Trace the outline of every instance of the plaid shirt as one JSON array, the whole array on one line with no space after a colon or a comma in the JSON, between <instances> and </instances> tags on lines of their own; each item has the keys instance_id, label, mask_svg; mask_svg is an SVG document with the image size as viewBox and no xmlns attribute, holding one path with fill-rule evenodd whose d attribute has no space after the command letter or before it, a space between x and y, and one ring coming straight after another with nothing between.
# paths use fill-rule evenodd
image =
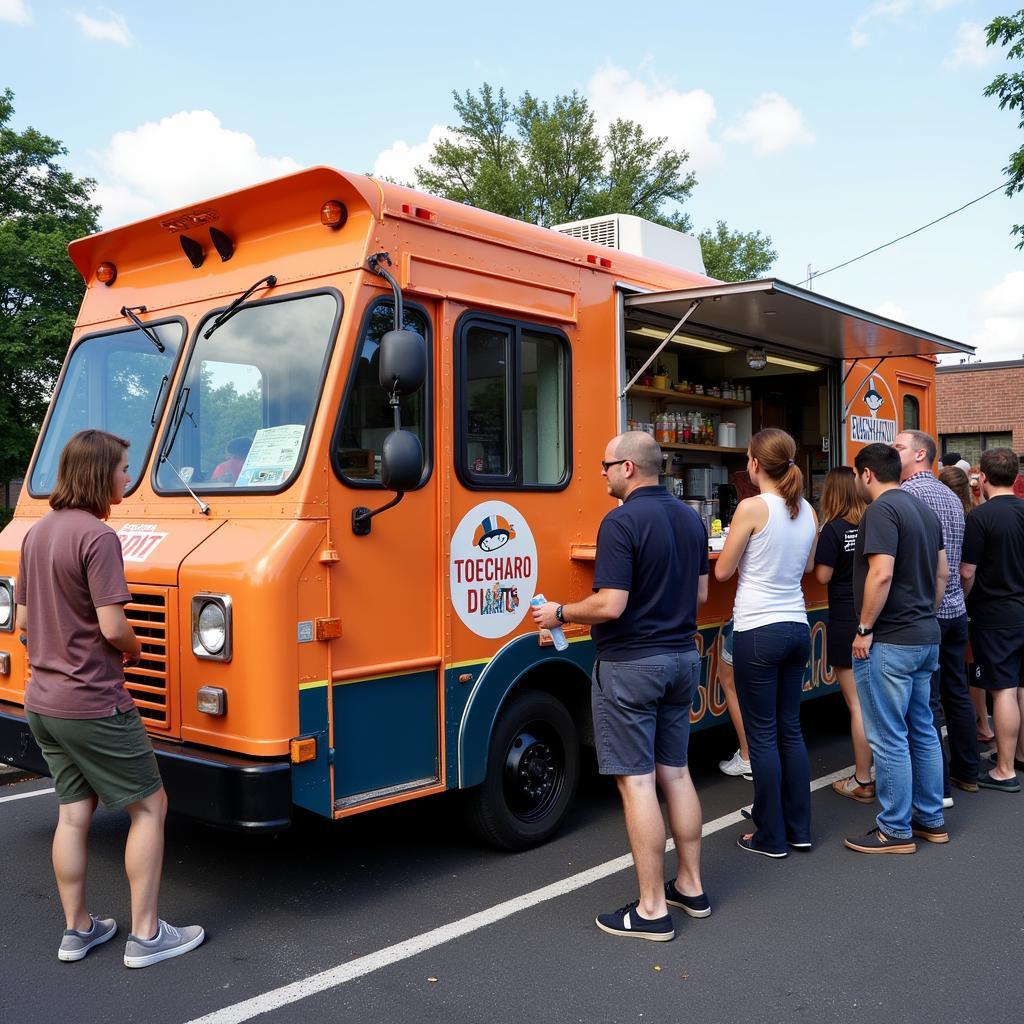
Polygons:
<instances>
[{"instance_id":1,"label":"plaid shirt","mask_svg":"<svg viewBox=\"0 0 1024 1024\"><path fill-rule=\"evenodd\" d=\"M949 570L949 577L942 602L936 614L939 619L952 619L966 614L966 606L960 576L960 565L965 525L965 515L959 498L930 472L922 470L901 483L901 487L919 499L933 511L940 520Z\"/></svg>"}]
</instances>

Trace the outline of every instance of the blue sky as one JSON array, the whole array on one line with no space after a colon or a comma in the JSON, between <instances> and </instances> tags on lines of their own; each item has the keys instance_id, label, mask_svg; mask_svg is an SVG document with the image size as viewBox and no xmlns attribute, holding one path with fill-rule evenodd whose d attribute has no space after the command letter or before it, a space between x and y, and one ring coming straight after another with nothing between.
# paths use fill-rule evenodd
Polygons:
<instances>
[{"instance_id":1,"label":"blue sky","mask_svg":"<svg viewBox=\"0 0 1024 1024\"><path fill-rule=\"evenodd\" d=\"M652 2L633 8L621 3L488 5L457 2L368 4L295 0L286 5L261 2L90 3L0 0L0 85L15 90L15 128L33 126L67 144L69 168L97 179L107 227L316 163L407 178L452 117L451 93L488 82L515 97L527 90L544 99L576 89L588 97L601 122L627 116L688 151L700 182L687 206L697 230L724 218L731 227L768 233L780 254L774 273L794 283L913 229L998 186L1010 153L1024 141L1015 116L981 94L986 83L1008 65L1001 51L983 46L983 25L1017 8L1011 0L850 0L821 4ZM985 360L1024 356L1024 254L1013 248L1008 226L1024 220L1024 195L1009 199L1000 192L917 236L815 281L817 291L974 345Z\"/></svg>"}]
</instances>

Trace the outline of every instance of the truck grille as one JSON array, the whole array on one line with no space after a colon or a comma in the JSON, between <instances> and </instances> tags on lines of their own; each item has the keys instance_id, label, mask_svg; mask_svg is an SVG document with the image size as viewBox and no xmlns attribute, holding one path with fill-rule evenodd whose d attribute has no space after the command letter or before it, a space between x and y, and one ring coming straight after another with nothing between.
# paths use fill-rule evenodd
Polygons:
<instances>
[{"instance_id":1,"label":"truck grille","mask_svg":"<svg viewBox=\"0 0 1024 1024\"><path fill-rule=\"evenodd\" d=\"M171 702L169 698L168 661L170 647L167 589L135 586L131 590L132 599L125 607L126 617L142 644L142 657L139 664L125 669L126 687L135 700L144 723L151 730L169 731L173 727Z\"/></svg>"}]
</instances>

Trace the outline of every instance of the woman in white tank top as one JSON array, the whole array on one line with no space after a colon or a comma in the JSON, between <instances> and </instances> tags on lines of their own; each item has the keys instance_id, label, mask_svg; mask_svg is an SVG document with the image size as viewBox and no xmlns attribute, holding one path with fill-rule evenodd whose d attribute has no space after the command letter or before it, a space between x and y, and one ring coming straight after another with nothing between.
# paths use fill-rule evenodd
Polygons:
<instances>
[{"instance_id":1,"label":"woman in white tank top","mask_svg":"<svg viewBox=\"0 0 1024 1024\"><path fill-rule=\"evenodd\" d=\"M786 856L789 848L810 850L810 775L807 753L800 728L799 713L803 678L810 651L809 632L802 586L802 575L812 571L817 522L813 509L802 497L803 477L795 462L796 444L786 432L772 428L755 433L748 450L748 474L761 493L740 503L734 515L726 543L714 566L717 580L726 581L739 571L734 613L733 659L737 690L747 736L754 784L753 831L738 838L737 844L747 851L778 858Z\"/></svg>"}]
</instances>

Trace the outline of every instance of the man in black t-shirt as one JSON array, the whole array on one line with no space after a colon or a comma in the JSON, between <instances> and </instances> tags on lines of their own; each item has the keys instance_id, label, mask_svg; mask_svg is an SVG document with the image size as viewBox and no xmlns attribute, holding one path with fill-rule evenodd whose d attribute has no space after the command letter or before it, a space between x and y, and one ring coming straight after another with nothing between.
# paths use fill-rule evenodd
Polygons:
<instances>
[{"instance_id":1,"label":"man in black t-shirt","mask_svg":"<svg viewBox=\"0 0 1024 1024\"><path fill-rule=\"evenodd\" d=\"M697 605L706 599L708 582L707 535L697 514L657 484L662 464L661 450L649 434L634 431L617 436L607 445L602 467L609 495L624 502L605 516L598 533L593 591L589 598L570 604L548 603L532 611L536 623L544 629L571 622L590 624L597 653L593 674L592 705L600 772L616 776L639 883L640 899L613 913L597 915L596 925L607 933L663 941L674 938L674 926L666 904L678 906L692 917L705 917L712 912L700 880L701 808L686 765L691 709L701 667L695 644ZM664 793L678 858L678 874L672 881L664 882L665 829L656 787Z\"/></svg>"},{"instance_id":2,"label":"man in black t-shirt","mask_svg":"<svg viewBox=\"0 0 1024 1024\"><path fill-rule=\"evenodd\" d=\"M1015 496L1013 488L1018 472L1017 455L1009 449L987 449L980 458L980 483L986 501L968 516L960 571L967 602L976 677L973 684L991 691L996 742L996 764L989 773L982 769L978 782L980 787L1015 793L1021 790L1014 768L1024 768L1024 736L1021 729L1024 701L1020 675L1024 666L1024 500Z\"/></svg>"},{"instance_id":3,"label":"man in black t-shirt","mask_svg":"<svg viewBox=\"0 0 1024 1024\"><path fill-rule=\"evenodd\" d=\"M861 853L915 853L914 836L936 843L949 842L944 826L942 757L930 709L931 677L937 667L940 630L935 614L944 594L948 574L940 522L932 510L898 486L902 467L899 452L886 444L870 444L854 457L859 489L870 502L859 525L854 560L854 605L859 620L853 645L854 672L866 733L876 768L878 797L881 807L875 826L864 838L846 838L845 846Z\"/></svg>"}]
</instances>

